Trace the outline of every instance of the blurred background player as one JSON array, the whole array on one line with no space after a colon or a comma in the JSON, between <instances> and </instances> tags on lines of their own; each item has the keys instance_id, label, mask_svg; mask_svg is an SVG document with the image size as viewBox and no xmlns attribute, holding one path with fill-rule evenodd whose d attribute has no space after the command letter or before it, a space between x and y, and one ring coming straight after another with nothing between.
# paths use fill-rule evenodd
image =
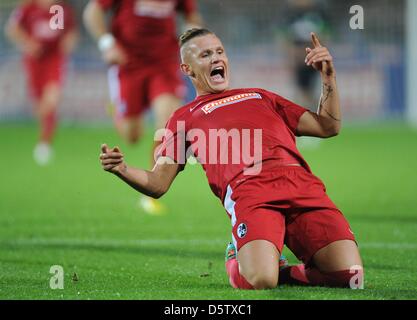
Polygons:
<instances>
[{"instance_id":1,"label":"blurred background player","mask_svg":"<svg viewBox=\"0 0 417 320\"><path fill-rule=\"evenodd\" d=\"M317 34L321 34L323 39L327 41L329 36L328 32L329 28L328 21L321 0L287 0L287 18L285 22L287 33L285 37L288 59L294 80L294 86L295 91L294 100L301 105L305 106L312 111L315 111L317 107L315 98L320 90L319 81L319 77L316 71L304 63L305 49L310 43L309 33L313 32ZM309 148L307 149L317 148L320 144L321 140L313 137L297 137L299 148Z\"/></svg>"},{"instance_id":2,"label":"blurred background player","mask_svg":"<svg viewBox=\"0 0 417 320\"><path fill-rule=\"evenodd\" d=\"M309 45L311 40L309 35L311 31L317 34L321 34L324 39L328 38L328 23L323 9L318 0L292 0L288 2L288 19L286 22L288 32L286 37L288 42L288 53L291 63L295 80L296 96L299 104L308 106L315 109L317 91L317 86L319 77L316 71L304 63L305 49Z\"/></svg>"},{"instance_id":3,"label":"blurred background player","mask_svg":"<svg viewBox=\"0 0 417 320\"><path fill-rule=\"evenodd\" d=\"M200 26L202 22L194 0L91 0L85 9L84 14L85 25L91 34L98 42L98 46L104 61L109 65L108 78L111 100L115 107L114 120L117 131L126 142L132 144L137 142L143 131L142 119L145 110L151 106L154 112L156 129L163 128L171 114L181 105L186 92L186 88L179 69L179 61L176 26L177 11L183 13L185 20L186 28ZM148 213L160 213L162 209L161 205L151 198L144 197L139 200L142 207ZM110 11L110 28L106 22L106 15ZM153 149L150 156L153 167Z\"/></svg>"},{"instance_id":4,"label":"blurred background player","mask_svg":"<svg viewBox=\"0 0 417 320\"><path fill-rule=\"evenodd\" d=\"M52 150L51 146L57 122L57 109L61 96L61 89L68 55L73 51L77 41L78 35L71 7L66 2L55 0L32 0L25 1L15 9L10 18L5 32L9 38L23 52L23 60L29 87L34 106L34 111L40 121L40 134L38 143L34 150L34 159L40 165L47 165L52 159ZM54 29L50 23L56 11L49 12L52 5L60 5L63 9L63 29Z\"/></svg>"}]
</instances>

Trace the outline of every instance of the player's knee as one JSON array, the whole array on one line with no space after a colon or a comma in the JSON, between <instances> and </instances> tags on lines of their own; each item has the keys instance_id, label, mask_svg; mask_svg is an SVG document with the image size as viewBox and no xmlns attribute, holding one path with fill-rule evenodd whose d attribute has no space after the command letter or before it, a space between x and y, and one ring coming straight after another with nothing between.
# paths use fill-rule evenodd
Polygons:
<instances>
[{"instance_id":1,"label":"player's knee","mask_svg":"<svg viewBox=\"0 0 417 320\"><path fill-rule=\"evenodd\" d=\"M278 283L278 272L256 272L245 277L248 282L252 285L254 289L259 290L264 290L276 288Z\"/></svg>"},{"instance_id":2,"label":"player's knee","mask_svg":"<svg viewBox=\"0 0 417 320\"><path fill-rule=\"evenodd\" d=\"M122 118L116 117L115 120L115 124L120 136L123 138L126 143L130 144L134 144L138 142L142 135L142 129L141 122L140 124L141 119L137 117L126 118Z\"/></svg>"},{"instance_id":3,"label":"player's knee","mask_svg":"<svg viewBox=\"0 0 417 320\"><path fill-rule=\"evenodd\" d=\"M157 129L165 127L167 121L175 110L181 106L182 102L179 98L174 95L170 94L164 94L156 99L153 103L153 107L155 114L155 126Z\"/></svg>"},{"instance_id":4,"label":"player's knee","mask_svg":"<svg viewBox=\"0 0 417 320\"><path fill-rule=\"evenodd\" d=\"M45 104L51 105L51 106L55 107L58 103L60 98L61 92L61 91L58 85L54 83L51 83L44 88L41 100Z\"/></svg>"},{"instance_id":5,"label":"player's knee","mask_svg":"<svg viewBox=\"0 0 417 320\"><path fill-rule=\"evenodd\" d=\"M141 133L139 129L137 128L129 128L126 133L125 135L125 139L128 144L135 144L139 141L141 137Z\"/></svg>"},{"instance_id":6,"label":"player's knee","mask_svg":"<svg viewBox=\"0 0 417 320\"><path fill-rule=\"evenodd\" d=\"M128 134L126 138L126 142L129 144L135 144L139 141L140 137L139 134Z\"/></svg>"}]
</instances>

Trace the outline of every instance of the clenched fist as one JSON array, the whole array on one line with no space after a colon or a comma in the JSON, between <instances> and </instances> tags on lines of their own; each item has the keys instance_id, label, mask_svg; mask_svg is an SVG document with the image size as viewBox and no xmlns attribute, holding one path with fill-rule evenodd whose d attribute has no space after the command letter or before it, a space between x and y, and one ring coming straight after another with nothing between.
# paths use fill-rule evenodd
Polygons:
<instances>
[{"instance_id":1,"label":"clenched fist","mask_svg":"<svg viewBox=\"0 0 417 320\"><path fill-rule=\"evenodd\" d=\"M127 167L124 161L124 156L122 152L120 151L119 147L115 147L111 149L105 144L104 143L101 147L100 161L102 166L103 170L116 174L120 173L126 170Z\"/></svg>"}]
</instances>

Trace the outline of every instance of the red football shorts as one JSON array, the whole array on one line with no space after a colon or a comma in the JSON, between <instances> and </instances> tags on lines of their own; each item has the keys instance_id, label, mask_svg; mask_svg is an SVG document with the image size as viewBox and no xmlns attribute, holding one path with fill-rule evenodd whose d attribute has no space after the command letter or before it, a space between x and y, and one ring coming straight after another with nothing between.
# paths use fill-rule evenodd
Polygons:
<instances>
[{"instance_id":1,"label":"red football shorts","mask_svg":"<svg viewBox=\"0 0 417 320\"><path fill-rule=\"evenodd\" d=\"M116 108L116 117L127 118L141 115L150 105L154 99L163 94L167 93L172 94L181 99L185 96L186 88L182 78L178 63L174 63L145 68L132 68L130 69L117 66L110 67L108 74L108 80L111 99Z\"/></svg>"},{"instance_id":2,"label":"red football shorts","mask_svg":"<svg viewBox=\"0 0 417 320\"><path fill-rule=\"evenodd\" d=\"M259 176L246 177L242 183L242 179L236 179L228 187L224 202L225 208L232 221L233 240L238 250L247 243L256 240L266 240L274 244L281 253L284 244L294 253L297 258L308 265L311 259L317 251L333 242L340 240L356 240L346 219L327 195L325 187L321 180L302 167L279 167L277 168L264 170Z\"/></svg>"},{"instance_id":3,"label":"red football shorts","mask_svg":"<svg viewBox=\"0 0 417 320\"><path fill-rule=\"evenodd\" d=\"M35 100L39 100L43 93L44 88L49 84L54 83L60 86L62 85L65 72L66 68L66 59L63 55L59 54L53 54L44 56L38 59L27 57L24 58L24 62L25 68L27 74L28 86L30 90L31 95Z\"/></svg>"}]
</instances>

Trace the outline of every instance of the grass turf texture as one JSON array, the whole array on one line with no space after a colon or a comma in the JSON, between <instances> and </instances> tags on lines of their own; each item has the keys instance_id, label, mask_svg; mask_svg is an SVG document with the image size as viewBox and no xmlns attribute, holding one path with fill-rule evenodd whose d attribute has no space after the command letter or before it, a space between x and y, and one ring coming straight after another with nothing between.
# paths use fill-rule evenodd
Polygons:
<instances>
[{"instance_id":1,"label":"grass turf texture","mask_svg":"<svg viewBox=\"0 0 417 320\"><path fill-rule=\"evenodd\" d=\"M417 202L416 198L417 176L417 132L402 125L367 126L346 128L338 138L324 141L315 149L303 148L302 152L316 174L326 183L329 194L346 215L357 237L366 269L366 290L356 290L285 286L269 291L236 291L229 286L224 267L224 249L230 238L230 223L219 201L211 194L202 169L198 166L188 166L161 201L169 208L169 213L162 217L143 215L137 206L138 194L113 176L102 171L98 161L99 147L102 142L120 145L125 152L127 162L132 165L147 166L152 135L149 131L141 145L128 147L120 143L112 128L91 129L75 127L60 128L56 140L56 159L50 167L42 168L36 166L31 158L37 128L33 125L1 125L0 129L1 145L0 190L0 299L415 299L417 295ZM65 290L51 290L49 286L49 270L52 265L62 265L65 272ZM284 251L292 264L297 260L289 251ZM79 281L72 280L75 272Z\"/></svg>"}]
</instances>

